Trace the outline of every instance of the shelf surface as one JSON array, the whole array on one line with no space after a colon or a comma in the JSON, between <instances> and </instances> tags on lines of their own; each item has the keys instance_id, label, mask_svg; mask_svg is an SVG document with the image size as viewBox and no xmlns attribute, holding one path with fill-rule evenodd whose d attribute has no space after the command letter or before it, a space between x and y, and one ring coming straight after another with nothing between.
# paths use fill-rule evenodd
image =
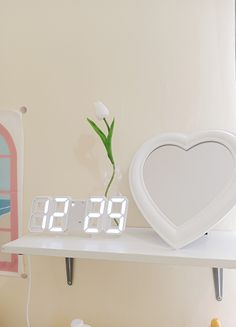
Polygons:
<instances>
[{"instance_id":1,"label":"shelf surface","mask_svg":"<svg viewBox=\"0 0 236 327\"><path fill-rule=\"evenodd\" d=\"M212 231L202 237L189 245L179 250L172 249L150 228L128 228L121 236L109 237L96 236L92 237L85 236L49 235L36 235L28 234L16 240L3 245L2 252L30 255L56 256L63 257L80 258L106 260L111 260L154 263L211 267L236 268L236 233L227 231Z\"/></svg>"}]
</instances>

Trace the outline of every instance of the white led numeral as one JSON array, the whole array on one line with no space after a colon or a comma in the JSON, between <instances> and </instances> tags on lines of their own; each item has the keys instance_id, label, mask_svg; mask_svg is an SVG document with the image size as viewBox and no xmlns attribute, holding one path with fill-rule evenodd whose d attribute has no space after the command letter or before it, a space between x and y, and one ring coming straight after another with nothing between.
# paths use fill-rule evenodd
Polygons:
<instances>
[{"instance_id":1,"label":"white led numeral","mask_svg":"<svg viewBox=\"0 0 236 327\"><path fill-rule=\"evenodd\" d=\"M68 223L68 215L71 203L71 202L70 198L62 197L58 197L53 200L53 211L49 219L48 228L49 232L63 232L67 229Z\"/></svg>"},{"instance_id":2,"label":"white led numeral","mask_svg":"<svg viewBox=\"0 0 236 327\"><path fill-rule=\"evenodd\" d=\"M46 228L47 222L49 215L50 208L51 198L47 197L36 197L33 201L32 205L31 214L29 222L29 230L32 232L41 232L45 230Z\"/></svg>"},{"instance_id":3,"label":"white led numeral","mask_svg":"<svg viewBox=\"0 0 236 327\"><path fill-rule=\"evenodd\" d=\"M71 232L82 232L88 234L98 234L103 231L107 234L120 234L125 229L128 207L128 199L122 196L112 197L108 200L104 197L100 196L88 199L87 201L81 200L72 201L71 197L58 197L54 198L48 197L37 197L33 200L30 218L28 227L29 227L30 232L38 232L61 233L68 231Z\"/></svg>"},{"instance_id":4,"label":"white led numeral","mask_svg":"<svg viewBox=\"0 0 236 327\"><path fill-rule=\"evenodd\" d=\"M83 229L85 233L97 234L97 233L101 232L102 228L102 218L104 214L105 208L105 198L103 197L94 197L92 198L91 198L87 201L86 210Z\"/></svg>"},{"instance_id":5,"label":"white led numeral","mask_svg":"<svg viewBox=\"0 0 236 327\"><path fill-rule=\"evenodd\" d=\"M113 197L108 200L106 215L107 214L105 218L105 224L104 229L107 234L119 234L125 229L127 212L128 206L128 202L127 198L123 197Z\"/></svg>"}]
</instances>

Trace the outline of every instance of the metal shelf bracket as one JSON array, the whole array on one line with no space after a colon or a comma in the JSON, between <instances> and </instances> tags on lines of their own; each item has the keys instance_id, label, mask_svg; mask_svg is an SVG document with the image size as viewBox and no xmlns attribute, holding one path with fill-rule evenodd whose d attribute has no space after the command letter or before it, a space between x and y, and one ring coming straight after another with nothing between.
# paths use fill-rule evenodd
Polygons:
<instances>
[{"instance_id":1,"label":"metal shelf bracket","mask_svg":"<svg viewBox=\"0 0 236 327\"><path fill-rule=\"evenodd\" d=\"M74 259L69 257L67 257L66 259L65 257L66 271L67 283L70 287L72 285L73 281L73 267Z\"/></svg>"},{"instance_id":2,"label":"metal shelf bracket","mask_svg":"<svg viewBox=\"0 0 236 327\"><path fill-rule=\"evenodd\" d=\"M215 291L216 300L218 301L222 301L223 297L223 268L217 268L215 267L211 270L213 270L213 275Z\"/></svg>"}]
</instances>

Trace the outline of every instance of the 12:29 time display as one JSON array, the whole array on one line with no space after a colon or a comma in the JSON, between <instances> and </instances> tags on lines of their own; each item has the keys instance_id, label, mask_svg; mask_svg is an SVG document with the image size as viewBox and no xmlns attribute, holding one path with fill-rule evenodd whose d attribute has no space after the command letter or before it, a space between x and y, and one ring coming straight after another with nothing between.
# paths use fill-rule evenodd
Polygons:
<instances>
[{"instance_id":1,"label":"12:29 time display","mask_svg":"<svg viewBox=\"0 0 236 327\"><path fill-rule=\"evenodd\" d=\"M120 234L125 229L128 209L128 199L122 196L118 196L107 199L103 197L92 197L86 200L74 200L69 197L44 197L40 196L33 199L30 217L28 227L31 232L36 232L40 233L44 232L55 233L66 233L71 234L76 233L97 234L103 232L107 234Z\"/></svg>"}]
</instances>

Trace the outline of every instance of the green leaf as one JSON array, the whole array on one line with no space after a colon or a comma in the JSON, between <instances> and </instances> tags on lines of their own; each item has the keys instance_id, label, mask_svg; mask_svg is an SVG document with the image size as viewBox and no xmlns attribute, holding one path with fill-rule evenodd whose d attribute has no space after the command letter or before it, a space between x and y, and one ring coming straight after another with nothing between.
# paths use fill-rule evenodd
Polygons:
<instances>
[{"instance_id":1,"label":"green leaf","mask_svg":"<svg viewBox=\"0 0 236 327\"><path fill-rule=\"evenodd\" d=\"M87 119L87 120L92 127L99 136L103 143L106 149L107 149L107 139L105 135L101 129L95 124L95 122L88 118Z\"/></svg>"},{"instance_id":2,"label":"green leaf","mask_svg":"<svg viewBox=\"0 0 236 327\"><path fill-rule=\"evenodd\" d=\"M106 148L108 156L112 164L114 164L114 161L112 151L112 139L114 127L115 121L113 117L113 120L110 126L109 132L107 137L107 141L106 145L107 144Z\"/></svg>"},{"instance_id":3,"label":"green leaf","mask_svg":"<svg viewBox=\"0 0 236 327\"><path fill-rule=\"evenodd\" d=\"M92 127L99 136L103 143L107 152L107 155L113 166L115 163L113 158L112 149L112 139L114 127L115 122L114 118L110 126L107 124L109 127L108 135L106 138L106 136L103 132L95 123L95 122L88 118L87 119L87 120Z\"/></svg>"}]
</instances>

